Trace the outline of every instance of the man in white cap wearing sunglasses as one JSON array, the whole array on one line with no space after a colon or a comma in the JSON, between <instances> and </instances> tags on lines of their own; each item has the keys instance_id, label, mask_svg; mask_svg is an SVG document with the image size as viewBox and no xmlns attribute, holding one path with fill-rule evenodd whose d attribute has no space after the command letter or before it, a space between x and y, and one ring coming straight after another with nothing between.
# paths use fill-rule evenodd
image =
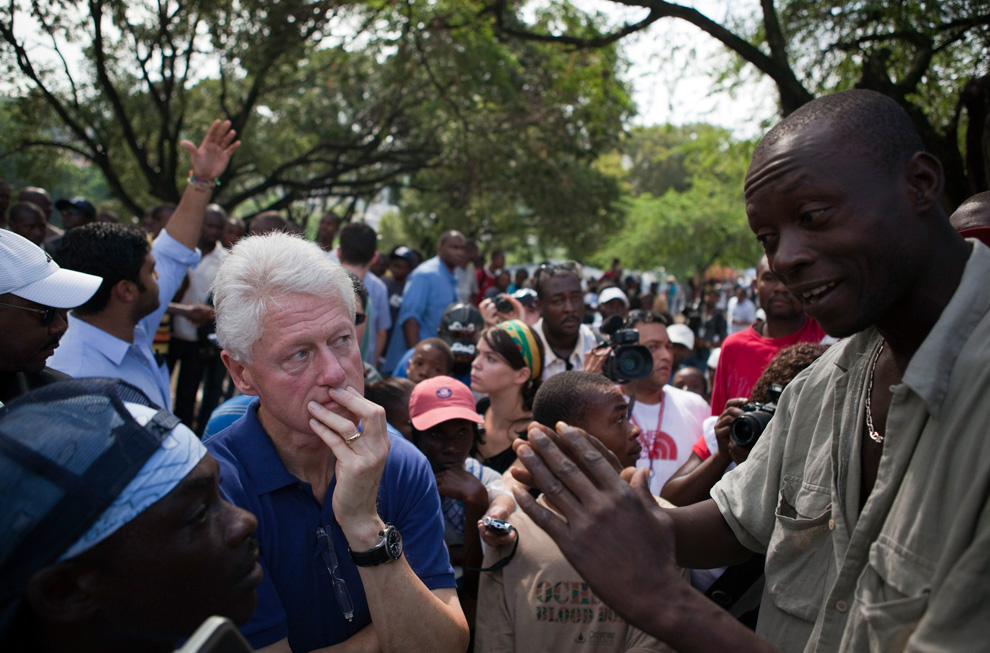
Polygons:
<instances>
[{"instance_id":1,"label":"man in white cap wearing sunglasses","mask_svg":"<svg viewBox=\"0 0 990 653\"><path fill-rule=\"evenodd\" d=\"M68 326L66 314L68 309L81 305L95 293L102 281L101 277L60 268L45 251L29 240L10 231L0 230L0 405L30 390L67 376L46 367L46 360L53 354Z\"/></svg>"}]
</instances>

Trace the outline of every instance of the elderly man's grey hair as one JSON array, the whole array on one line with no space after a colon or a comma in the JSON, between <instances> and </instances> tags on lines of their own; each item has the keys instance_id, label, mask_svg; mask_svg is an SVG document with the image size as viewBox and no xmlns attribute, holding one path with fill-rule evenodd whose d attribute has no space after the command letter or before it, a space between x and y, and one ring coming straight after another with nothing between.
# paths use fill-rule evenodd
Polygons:
<instances>
[{"instance_id":1,"label":"elderly man's grey hair","mask_svg":"<svg viewBox=\"0 0 990 653\"><path fill-rule=\"evenodd\" d=\"M279 304L279 299L287 295L300 294L336 300L342 304L353 322L355 315L355 297L351 281L342 267L330 259L319 246L298 236L279 232L244 238L237 242L220 265L212 288L216 319L216 335L220 346L241 362L251 362L252 348L262 336L262 322L268 311Z\"/></svg>"}]
</instances>

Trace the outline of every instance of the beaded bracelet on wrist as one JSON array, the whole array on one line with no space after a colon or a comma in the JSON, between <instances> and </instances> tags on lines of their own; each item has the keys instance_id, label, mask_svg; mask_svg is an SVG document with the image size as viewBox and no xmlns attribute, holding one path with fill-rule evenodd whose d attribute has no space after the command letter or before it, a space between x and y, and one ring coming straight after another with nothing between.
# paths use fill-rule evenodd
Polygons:
<instances>
[{"instance_id":1,"label":"beaded bracelet on wrist","mask_svg":"<svg viewBox=\"0 0 990 653\"><path fill-rule=\"evenodd\" d=\"M200 191L209 191L216 187L220 186L220 182L219 179L207 179L196 176L193 170L190 170L188 179L187 180L187 184Z\"/></svg>"}]
</instances>

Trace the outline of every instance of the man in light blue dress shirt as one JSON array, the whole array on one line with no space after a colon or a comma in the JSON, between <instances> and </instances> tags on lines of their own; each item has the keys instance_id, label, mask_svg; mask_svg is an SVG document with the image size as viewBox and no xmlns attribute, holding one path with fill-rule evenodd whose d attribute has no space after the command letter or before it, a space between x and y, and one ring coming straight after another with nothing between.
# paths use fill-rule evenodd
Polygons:
<instances>
[{"instance_id":1,"label":"man in light blue dress shirt","mask_svg":"<svg viewBox=\"0 0 990 653\"><path fill-rule=\"evenodd\" d=\"M105 280L90 300L69 313L69 327L49 365L53 368L74 377L97 376L120 378L138 387L156 404L167 409L171 408L169 376L165 365L157 360L152 349L152 340L169 302L179 287L188 269L200 261L200 252L195 248L200 234L203 217L217 179L225 170L233 153L239 146L229 122L215 121L198 147L188 141L180 143L189 154L193 166L189 182L175 211L149 248L147 236L139 228L116 224L94 223L67 233L54 256L63 267L101 276Z\"/></svg>"},{"instance_id":2,"label":"man in light blue dress shirt","mask_svg":"<svg viewBox=\"0 0 990 653\"><path fill-rule=\"evenodd\" d=\"M408 279L403 294L401 307L388 348L385 369L391 371L409 348L414 347L420 340L436 336L444 312L448 305L459 301L454 269L465 264L467 260L466 240L460 232L448 231L440 236L437 245L437 256L427 260L413 270Z\"/></svg>"}]
</instances>

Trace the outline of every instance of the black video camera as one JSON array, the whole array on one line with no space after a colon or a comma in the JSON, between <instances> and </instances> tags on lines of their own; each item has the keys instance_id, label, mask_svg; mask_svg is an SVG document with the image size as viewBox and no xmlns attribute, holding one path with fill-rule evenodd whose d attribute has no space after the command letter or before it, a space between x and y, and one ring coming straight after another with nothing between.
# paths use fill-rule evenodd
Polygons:
<instances>
[{"instance_id":1,"label":"black video camera","mask_svg":"<svg viewBox=\"0 0 990 653\"><path fill-rule=\"evenodd\" d=\"M604 363L603 374L612 381L620 384L649 377L653 371L653 361L651 353L645 346L639 345L639 335L636 329L618 329L611 334L610 340L599 346L611 346L612 350Z\"/></svg>"},{"instance_id":2,"label":"black video camera","mask_svg":"<svg viewBox=\"0 0 990 653\"><path fill-rule=\"evenodd\" d=\"M739 447L750 448L754 445L765 430L769 422L776 412L778 400L783 390L783 386L774 383L770 387L769 394L772 401L765 403L747 403L741 407L743 414L736 418L730 425L730 437Z\"/></svg>"}]
</instances>

